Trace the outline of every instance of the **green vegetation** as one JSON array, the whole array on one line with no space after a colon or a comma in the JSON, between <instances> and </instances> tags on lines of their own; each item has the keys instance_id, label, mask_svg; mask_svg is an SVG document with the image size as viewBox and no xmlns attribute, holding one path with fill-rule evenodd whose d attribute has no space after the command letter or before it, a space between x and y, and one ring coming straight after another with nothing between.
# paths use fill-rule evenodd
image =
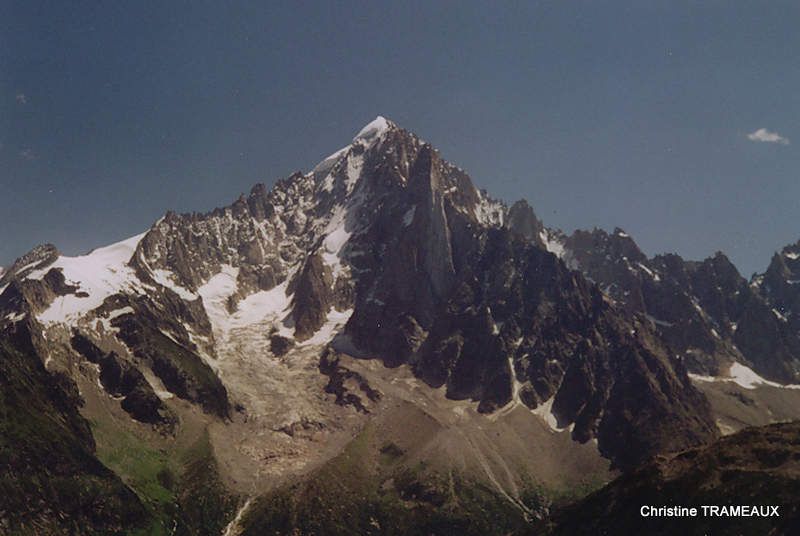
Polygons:
<instances>
[{"instance_id":1,"label":"green vegetation","mask_svg":"<svg viewBox=\"0 0 800 536\"><path fill-rule=\"evenodd\" d=\"M219 534L235 510L236 498L229 495L220 481L208 436L204 433L198 441L186 450L177 452L156 448L129 432L100 422L94 422L94 429L98 444L98 454L105 463L124 478L129 485L139 496L154 520L151 526L131 532L137 536L158 536L163 534L188 535Z\"/></svg>"},{"instance_id":2,"label":"green vegetation","mask_svg":"<svg viewBox=\"0 0 800 536\"><path fill-rule=\"evenodd\" d=\"M179 483L178 501L180 516L175 533L178 536L184 535L189 536L209 534L219 535L233 516L237 505L237 499L229 493L221 483L208 435L204 435L182 458L183 469Z\"/></svg>"},{"instance_id":3,"label":"green vegetation","mask_svg":"<svg viewBox=\"0 0 800 536\"><path fill-rule=\"evenodd\" d=\"M17 332L4 334L0 341L0 534L123 534L127 529L145 526L148 522L147 512L135 494L95 457L93 441L88 424L77 411L79 400L74 384L63 376L51 375L45 371L24 327L18 324Z\"/></svg>"},{"instance_id":4,"label":"green vegetation","mask_svg":"<svg viewBox=\"0 0 800 536\"><path fill-rule=\"evenodd\" d=\"M178 465L165 451L157 449L128 431L101 420L94 420L91 425L98 447L98 457L117 474L135 491L153 519L152 526L133 533L151 536L166 534L176 513L175 502L175 491L164 485L170 480L174 481L176 472L180 470Z\"/></svg>"}]
</instances>

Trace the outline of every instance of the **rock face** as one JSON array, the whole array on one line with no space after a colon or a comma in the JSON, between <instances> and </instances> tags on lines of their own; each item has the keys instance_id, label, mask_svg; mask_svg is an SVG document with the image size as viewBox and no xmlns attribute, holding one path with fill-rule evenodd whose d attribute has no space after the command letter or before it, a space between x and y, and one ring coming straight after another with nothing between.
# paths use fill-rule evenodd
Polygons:
<instances>
[{"instance_id":1,"label":"rock face","mask_svg":"<svg viewBox=\"0 0 800 536\"><path fill-rule=\"evenodd\" d=\"M296 336L300 341L308 338L322 327L326 320L332 304L332 294L333 280L330 267L325 265L320 254L316 252L307 258L294 284L294 304L292 315L294 322Z\"/></svg>"},{"instance_id":2,"label":"rock face","mask_svg":"<svg viewBox=\"0 0 800 536\"><path fill-rule=\"evenodd\" d=\"M120 318L119 329L119 337L131 350L135 358L151 369L170 392L183 399L196 403L206 411L223 418L229 417L229 405L226 389L217 375L196 353L188 349L145 321L140 316L128 315Z\"/></svg>"},{"instance_id":3,"label":"rock face","mask_svg":"<svg viewBox=\"0 0 800 536\"><path fill-rule=\"evenodd\" d=\"M372 389L364 378L357 373L340 366L338 353L329 349L321 355L319 371L330 379L324 389L335 396L336 403L343 406L350 406L363 413L369 413L368 407L371 402L375 402L381 398L380 392Z\"/></svg>"},{"instance_id":4,"label":"rock face","mask_svg":"<svg viewBox=\"0 0 800 536\"><path fill-rule=\"evenodd\" d=\"M158 397L141 372L132 364L125 361L115 352L104 353L89 339L77 331L72 337L70 342L73 349L100 367L99 379L103 386L111 395L122 398L121 407L135 419L141 422L152 424L174 425L174 417Z\"/></svg>"},{"instance_id":5,"label":"rock face","mask_svg":"<svg viewBox=\"0 0 800 536\"><path fill-rule=\"evenodd\" d=\"M546 231L542 222L535 214L532 208L525 199L516 202L510 207L505 225L509 229L516 235L521 237L535 244L541 248L546 249L546 245L543 236L546 236Z\"/></svg>"},{"instance_id":6,"label":"rock face","mask_svg":"<svg viewBox=\"0 0 800 536\"><path fill-rule=\"evenodd\" d=\"M490 412L508 404L524 404L532 409L549 406L560 428L572 426L575 440L599 439L601 451L622 465L634 463L654 452L697 444L715 436L707 405L689 382L681 365L675 362L646 324L624 320L604 298L600 291L569 270L554 255L518 240L509 231L497 228L452 247L465 252L448 293L440 296L429 292L430 308L419 310L419 303L397 303L392 296L380 297L380 302L357 303L347 331L359 347L383 356L389 365L406 362L433 387L446 385L448 396L479 401L479 410ZM659 429L646 432L648 422L659 422ZM413 285L420 278L410 274L406 284Z\"/></svg>"},{"instance_id":7,"label":"rock face","mask_svg":"<svg viewBox=\"0 0 800 536\"><path fill-rule=\"evenodd\" d=\"M605 300L601 292L540 246L542 232L534 215L518 203L513 222L503 225L504 207L497 211L498 219L491 219L492 206L461 171L446 163L426 144L405 153L414 159L392 163L391 170L408 169L408 175L381 180L383 200L374 216L375 224L350 239L350 246L373 254L359 256L354 309L344 333L362 354L381 357L388 366L410 363L416 373L433 387L446 386L448 397L477 400L481 411L492 412L508 404L524 404L532 409L550 407L559 427L573 426L573 438L584 442L597 437L602 452L621 465L634 463L654 452L693 445L713 438L716 432L706 402L691 385L684 370L646 325L626 319ZM659 430L644 431L647 422L659 422ZM391 164L394 152L380 160ZM388 195L384 192L388 185L398 191ZM636 392L636 411L629 405ZM627 449L632 442L641 449Z\"/></svg>"}]
</instances>

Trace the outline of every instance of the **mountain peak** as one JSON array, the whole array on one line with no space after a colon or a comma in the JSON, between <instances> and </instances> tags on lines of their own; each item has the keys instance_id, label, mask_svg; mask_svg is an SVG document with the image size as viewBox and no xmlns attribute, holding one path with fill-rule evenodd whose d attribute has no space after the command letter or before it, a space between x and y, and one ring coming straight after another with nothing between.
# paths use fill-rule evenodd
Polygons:
<instances>
[{"instance_id":1,"label":"mountain peak","mask_svg":"<svg viewBox=\"0 0 800 536\"><path fill-rule=\"evenodd\" d=\"M353 141L363 140L367 142L370 142L378 138L391 128L396 127L396 124L382 116L379 115L372 121L362 128L355 137Z\"/></svg>"}]
</instances>

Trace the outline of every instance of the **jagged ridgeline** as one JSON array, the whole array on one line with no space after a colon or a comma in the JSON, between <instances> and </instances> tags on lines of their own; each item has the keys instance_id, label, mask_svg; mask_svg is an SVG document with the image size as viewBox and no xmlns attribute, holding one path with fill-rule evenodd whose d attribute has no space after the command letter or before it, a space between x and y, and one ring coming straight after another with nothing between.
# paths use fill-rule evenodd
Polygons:
<instances>
[{"instance_id":1,"label":"jagged ridgeline","mask_svg":"<svg viewBox=\"0 0 800 536\"><path fill-rule=\"evenodd\" d=\"M49 392L55 377L66 393L57 409L82 425L76 436L94 469L69 469L128 495L132 500L83 501L79 511L93 523L73 523L64 496L43 485L28 487L20 472L7 472L6 483L32 507L17 515L0 502L6 527L39 527L44 535L68 527L78 533L266 534L271 533L505 533L528 530L560 504L576 498L655 455L703 445L746 424L765 424L779 413L792 414L800 353L795 310L800 307L798 245L777 254L766 274L746 282L722 254L697 264L672 255L648 259L623 231L562 233L545 227L525 200L508 207L475 188L469 176L417 136L380 117L308 173L295 173L270 188L258 185L231 205L203 214L167 214L144 233L78 257L62 256L53 245L40 246L16 261L0 278L0 326L6 351L37 370L18 375L30 392ZM7 436L23 456L37 456L42 444ZM47 425L38 429L54 438L63 432Z\"/></svg>"}]
</instances>

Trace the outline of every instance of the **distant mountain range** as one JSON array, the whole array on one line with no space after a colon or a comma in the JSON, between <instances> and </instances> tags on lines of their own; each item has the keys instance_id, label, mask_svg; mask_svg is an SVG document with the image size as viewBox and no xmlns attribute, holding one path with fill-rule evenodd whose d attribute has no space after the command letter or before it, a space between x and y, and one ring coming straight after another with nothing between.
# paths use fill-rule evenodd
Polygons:
<instances>
[{"instance_id":1,"label":"distant mountain range","mask_svg":"<svg viewBox=\"0 0 800 536\"><path fill-rule=\"evenodd\" d=\"M308 173L298 172L268 188L260 184L230 205L204 214L166 214L144 233L78 257L62 256L54 245L40 245L0 273L0 345L4 369L0 419L5 498L0 501L0 528L11 533L75 534L407 534L496 534L578 530L560 508L624 473L582 508L618 514L606 497L664 483L652 476L652 457L746 444L755 434L717 439L746 427L800 418L800 241L775 254L766 272L746 281L722 252L698 263L672 254L648 258L624 231L577 231L570 236L544 225L524 199L508 206L474 187L470 177L418 137L380 116ZM780 472L782 464L752 473L756 480ZM756 455L747 466L769 463ZM795 489L793 469L786 489Z\"/></svg>"}]
</instances>

